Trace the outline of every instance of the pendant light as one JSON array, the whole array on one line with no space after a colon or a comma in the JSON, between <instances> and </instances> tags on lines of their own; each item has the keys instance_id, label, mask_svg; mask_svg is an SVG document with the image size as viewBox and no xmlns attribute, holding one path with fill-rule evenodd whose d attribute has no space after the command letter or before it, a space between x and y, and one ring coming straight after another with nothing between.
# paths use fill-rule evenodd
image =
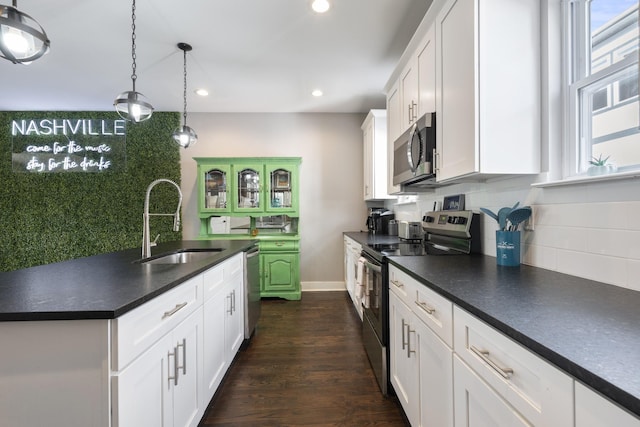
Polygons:
<instances>
[{"instance_id":1,"label":"pendant light","mask_svg":"<svg viewBox=\"0 0 640 427\"><path fill-rule=\"evenodd\" d=\"M13 0L12 6L0 5L0 56L14 63L28 64L46 54L49 50L50 46L50 42L42 26L33 18L17 9L17 0Z\"/></svg>"},{"instance_id":2,"label":"pendant light","mask_svg":"<svg viewBox=\"0 0 640 427\"><path fill-rule=\"evenodd\" d=\"M150 118L153 112L153 108L145 96L137 92L135 86L137 77L136 72L136 38L135 29L136 31L135 21L136 17L135 12L136 7L135 0L132 0L132 7L132 73L131 78L133 87L131 91L127 91L122 93L115 99L114 104L116 110L121 117L134 123L144 121Z\"/></svg>"},{"instance_id":3,"label":"pendant light","mask_svg":"<svg viewBox=\"0 0 640 427\"><path fill-rule=\"evenodd\" d=\"M194 145L197 141L197 135L194 130L187 125L187 52L192 51L192 46L186 43L181 42L176 46L183 51L184 57L184 71L183 75L184 79L184 91L183 98L184 102L183 125L173 133L173 137L176 142L177 143L184 148Z\"/></svg>"}]
</instances>

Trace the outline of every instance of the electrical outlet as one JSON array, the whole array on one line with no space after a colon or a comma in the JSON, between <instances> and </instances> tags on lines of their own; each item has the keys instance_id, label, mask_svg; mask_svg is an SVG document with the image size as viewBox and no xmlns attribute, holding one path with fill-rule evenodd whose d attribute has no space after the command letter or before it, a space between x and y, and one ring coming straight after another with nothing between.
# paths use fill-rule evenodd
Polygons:
<instances>
[{"instance_id":1,"label":"electrical outlet","mask_svg":"<svg viewBox=\"0 0 640 427\"><path fill-rule=\"evenodd\" d=\"M534 226L535 222L535 218L536 212L533 206L531 207L532 211L531 216L525 221L524 226L524 230L529 231L534 231L535 227Z\"/></svg>"}]
</instances>

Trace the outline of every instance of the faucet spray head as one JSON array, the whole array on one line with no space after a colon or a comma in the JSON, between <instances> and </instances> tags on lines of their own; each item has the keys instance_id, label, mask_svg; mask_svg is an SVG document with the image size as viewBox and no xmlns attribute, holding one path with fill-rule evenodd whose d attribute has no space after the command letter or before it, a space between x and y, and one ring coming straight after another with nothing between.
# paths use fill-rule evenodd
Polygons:
<instances>
[{"instance_id":1,"label":"faucet spray head","mask_svg":"<svg viewBox=\"0 0 640 427\"><path fill-rule=\"evenodd\" d=\"M179 231L180 225L180 213L178 212L174 215L174 219L173 230L175 232Z\"/></svg>"}]
</instances>

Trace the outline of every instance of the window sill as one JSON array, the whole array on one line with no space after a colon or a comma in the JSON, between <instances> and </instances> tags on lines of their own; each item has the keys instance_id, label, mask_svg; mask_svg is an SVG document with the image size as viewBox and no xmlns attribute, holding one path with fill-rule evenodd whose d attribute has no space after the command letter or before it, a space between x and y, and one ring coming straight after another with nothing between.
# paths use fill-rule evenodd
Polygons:
<instances>
[{"instance_id":1,"label":"window sill","mask_svg":"<svg viewBox=\"0 0 640 427\"><path fill-rule=\"evenodd\" d=\"M531 186L541 188L550 187L565 186L590 183L595 182L613 181L631 179L640 178L640 170L635 170L633 171L619 172L603 175L590 176L586 175L577 176L560 180L535 183L531 184Z\"/></svg>"}]
</instances>

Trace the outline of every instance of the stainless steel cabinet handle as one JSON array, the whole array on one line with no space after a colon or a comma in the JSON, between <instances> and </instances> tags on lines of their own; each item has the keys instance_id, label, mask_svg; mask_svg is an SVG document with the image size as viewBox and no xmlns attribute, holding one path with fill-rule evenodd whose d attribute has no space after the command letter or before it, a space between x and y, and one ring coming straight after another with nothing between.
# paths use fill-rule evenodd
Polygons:
<instances>
[{"instance_id":1,"label":"stainless steel cabinet handle","mask_svg":"<svg viewBox=\"0 0 640 427\"><path fill-rule=\"evenodd\" d=\"M390 280L391 283L398 288L402 289L404 286L405 285L401 282L396 280Z\"/></svg>"},{"instance_id":2,"label":"stainless steel cabinet handle","mask_svg":"<svg viewBox=\"0 0 640 427\"><path fill-rule=\"evenodd\" d=\"M407 358L410 358L412 353L416 353L416 351L415 350L411 350L411 343L410 336L411 338L411 333L414 333L415 335L415 330L411 330L410 328L410 324L407 324Z\"/></svg>"},{"instance_id":3,"label":"stainless steel cabinet handle","mask_svg":"<svg viewBox=\"0 0 640 427\"><path fill-rule=\"evenodd\" d=\"M407 344L406 343L405 326L409 326L405 323L404 319L402 319L402 347L403 351L405 349Z\"/></svg>"},{"instance_id":4,"label":"stainless steel cabinet handle","mask_svg":"<svg viewBox=\"0 0 640 427\"><path fill-rule=\"evenodd\" d=\"M182 343L178 343L175 352L176 350L176 376L179 369L182 369L182 374L186 376L186 338L183 338ZM182 366L180 366L178 361L177 352L180 347L182 347ZM177 384L177 378L176 380L176 386Z\"/></svg>"},{"instance_id":5,"label":"stainless steel cabinet handle","mask_svg":"<svg viewBox=\"0 0 640 427\"><path fill-rule=\"evenodd\" d=\"M236 311L236 293L235 288L232 292L232 313Z\"/></svg>"},{"instance_id":6,"label":"stainless steel cabinet handle","mask_svg":"<svg viewBox=\"0 0 640 427\"><path fill-rule=\"evenodd\" d=\"M229 299L229 309L227 311L228 314L231 315L233 314L232 299L232 295L233 294L229 293L226 298Z\"/></svg>"},{"instance_id":7,"label":"stainless steel cabinet handle","mask_svg":"<svg viewBox=\"0 0 640 427\"><path fill-rule=\"evenodd\" d=\"M436 309L432 307L430 307L424 302L418 301L420 300L415 300L415 304L427 313L427 314L432 315L435 313Z\"/></svg>"},{"instance_id":8,"label":"stainless steel cabinet handle","mask_svg":"<svg viewBox=\"0 0 640 427\"><path fill-rule=\"evenodd\" d=\"M168 317L170 317L183 308L188 304L188 302L184 302L180 304L177 304L172 310L168 311L163 314L162 319L164 319Z\"/></svg>"},{"instance_id":9,"label":"stainless steel cabinet handle","mask_svg":"<svg viewBox=\"0 0 640 427\"><path fill-rule=\"evenodd\" d=\"M499 366L496 362L492 361L489 357L490 352L487 350L482 350L472 345L470 348L472 352L482 359L486 363L490 366L505 379L509 379L514 373L514 369Z\"/></svg>"},{"instance_id":10,"label":"stainless steel cabinet handle","mask_svg":"<svg viewBox=\"0 0 640 427\"><path fill-rule=\"evenodd\" d=\"M178 386L178 373L179 375L178 367L177 358L176 360L177 354L177 347L174 347L173 352L168 352L167 363L168 373L168 377L167 377L170 387L172 379L174 382L174 386ZM171 373L170 359L172 356L174 359L173 377Z\"/></svg>"}]
</instances>

